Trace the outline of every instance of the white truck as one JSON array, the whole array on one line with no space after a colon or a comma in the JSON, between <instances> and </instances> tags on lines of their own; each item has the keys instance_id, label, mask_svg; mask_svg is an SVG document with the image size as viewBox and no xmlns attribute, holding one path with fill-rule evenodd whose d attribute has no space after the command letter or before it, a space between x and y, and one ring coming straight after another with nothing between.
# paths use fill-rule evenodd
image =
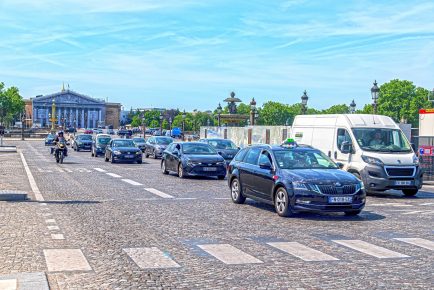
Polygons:
<instances>
[{"instance_id":1,"label":"white truck","mask_svg":"<svg viewBox=\"0 0 434 290\"><path fill-rule=\"evenodd\" d=\"M338 114L334 115L300 115L295 118L290 135L297 143L309 145L321 150L337 163L341 163L342 168L353 174L363 181L367 193L380 192L391 189L401 190L407 196L414 196L422 186L423 180L423 172L419 165L419 160L406 137L399 127L390 117L379 115L357 114Z\"/></svg>"}]
</instances>

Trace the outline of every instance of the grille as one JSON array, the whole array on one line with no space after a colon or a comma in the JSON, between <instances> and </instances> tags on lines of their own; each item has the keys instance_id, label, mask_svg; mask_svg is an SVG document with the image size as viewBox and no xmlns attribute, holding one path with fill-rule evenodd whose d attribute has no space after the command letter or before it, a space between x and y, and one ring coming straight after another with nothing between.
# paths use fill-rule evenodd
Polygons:
<instances>
[{"instance_id":1,"label":"grille","mask_svg":"<svg viewBox=\"0 0 434 290\"><path fill-rule=\"evenodd\" d=\"M332 185L318 185L319 190L320 188L321 193L326 194L332 195L335 194L354 194L356 191L356 185L345 185L341 187L337 187Z\"/></svg>"},{"instance_id":2,"label":"grille","mask_svg":"<svg viewBox=\"0 0 434 290\"><path fill-rule=\"evenodd\" d=\"M415 169L414 167L400 168L387 168L387 167L385 168L388 175L392 177L412 177L414 174Z\"/></svg>"}]
</instances>

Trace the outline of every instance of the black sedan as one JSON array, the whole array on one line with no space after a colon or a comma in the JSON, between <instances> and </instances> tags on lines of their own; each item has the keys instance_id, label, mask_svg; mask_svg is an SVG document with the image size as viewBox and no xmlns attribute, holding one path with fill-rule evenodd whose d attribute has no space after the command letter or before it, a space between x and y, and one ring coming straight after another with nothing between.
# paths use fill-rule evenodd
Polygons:
<instances>
[{"instance_id":1,"label":"black sedan","mask_svg":"<svg viewBox=\"0 0 434 290\"><path fill-rule=\"evenodd\" d=\"M171 171L176 172L180 178L184 178L188 176L216 176L220 179L224 179L226 175L226 167L224 158L217 153L210 145L198 142L183 142L179 143L172 143L163 153L161 167L163 173L167 174Z\"/></svg>"},{"instance_id":2,"label":"black sedan","mask_svg":"<svg viewBox=\"0 0 434 290\"><path fill-rule=\"evenodd\" d=\"M77 136L76 137L73 141L73 142L72 146L75 151L86 150L91 150L92 144L92 135L90 134L81 134Z\"/></svg>"},{"instance_id":3,"label":"black sedan","mask_svg":"<svg viewBox=\"0 0 434 290\"><path fill-rule=\"evenodd\" d=\"M144 138L139 137L136 137L132 138L132 141L134 142L135 146L142 150L142 152L144 152L146 147L146 142Z\"/></svg>"},{"instance_id":4,"label":"black sedan","mask_svg":"<svg viewBox=\"0 0 434 290\"><path fill-rule=\"evenodd\" d=\"M45 145L46 146L53 145L53 142L55 138L55 135L50 133L50 134L47 135L44 141Z\"/></svg>"},{"instance_id":5,"label":"black sedan","mask_svg":"<svg viewBox=\"0 0 434 290\"><path fill-rule=\"evenodd\" d=\"M105 161L108 162L114 163L118 161L123 161L136 162L141 165L142 161L142 151L135 146L134 142L130 139L112 139L106 148L105 155Z\"/></svg>"},{"instance_id":6,"label":"black sedan","mask_svg":"<svg viewBox=\"0 0 434 290\"><path fill-rule=\"evenodd\" d=\"M263 202L274 205L277 213L281 216L290 216L299 211L330 212L343 212L347 215L358 215L365 206L366 194L362 182L350 173L339 169L339 166L332 161L320 151L312 148L302 147L289 148L280 146L261 145L242 149L235 157L228 167L228 182L233 202L238 203L243 203L247 197Z\"/></svg>"},{"instance_id":7,"label":"black sedan","mask_svg":"<svg viewBox=\"0 0 434 290\"><path fill-rule=\"evenodd\" d=\"M230 162L238 152L240 148L235 145L231 140L216 138L211 138L207 139L201 139L198 141L206 143L210 145L224 158L228 165Z\"/></svg>"},{"instance_id":8,"label":"black sedan","mask_svg":"<svg viewBox=\"0 0 434 290\"><path fill-rule=\"evenodd\" d=\"M146 158L147 158L151 155L155 159L159 158L157 157L162 157L163 153L164 150L173 142L173 138L169 137L161 136L153 136L155 137L148 138L148 139L145 145L145 149L144 153Z\"/></svg>"}]
</instances>

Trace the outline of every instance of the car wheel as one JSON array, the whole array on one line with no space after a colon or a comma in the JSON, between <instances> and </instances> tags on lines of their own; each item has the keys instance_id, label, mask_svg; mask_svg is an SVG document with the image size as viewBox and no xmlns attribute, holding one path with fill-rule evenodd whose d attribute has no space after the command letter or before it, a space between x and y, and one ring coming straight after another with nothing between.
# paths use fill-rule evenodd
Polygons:
<instances>
[{"instance_id":1,"label":"car wheel","mask_svg":"<svg viewBox=\"0 0 434 290\"><path fill-rule=\"evenodd\" d=\"M91 150L91 155L92 157L96 157L94 154L93 150Z\"/></svg>"},{"instance_id":2,"label":"car wheel","mask_svg":"<svg viewBox=\"0 0 434 290\"><path fill-rule=\"evenodd\" d=\"M104 157L106 163L107 162L109 161L109 157L108 159L107 155L104 155L105 159Z\"/></svg>"},{"instance_id":3,"label":"car wheel","mask_svg":"<svg viewBox=\"0 0 434 290\"><path fill-rule=\"evenodd\" d=\"M145 149L145 158L149 158L149 155Z\"/></svg>"},{"instance_id":4,"label":"car wheel","mask_svg":"<svg viewBox=\"0 0 434 290\"><path fill-rule=\"evenodd\" d=\"M275 209L278 215L284 217L288 217L292 215L293 215L293 213L291 209L289 198L287 191L282 187L281 187L276 191L274 203L275 205Z\"/></svg>"},{"instance_id":5,"label":"car wheel","mask_svg":"<svg viewBox=\"0 0 434 290\"><path fill-rule=\"evenodd\" d=\"M166 168L166 162L163 160L161 164L161 169L163 174L167 175L169 173Z\"/></svg>"},{"instance_id":6,"label":"car wheel","mask_svg":"<svg viewBox=\"0 0 434 290\"><path fill-rule=\"evenodd\" d=\"M179 178L185 178L186 176L185 171L184 173L183 167L181 163L179 163L178 168L178 174Z\"/></svg>"},{"instance_id":7,"label":"car wheel","mask_svg":"<svg viewBox=\"0 0 434 290\"><path fill-rule=\"evenodd\" d=\"M352 211L347 211L343 213L347 216L355 216L361 213L362 210L356 210Z\"/></svg>"},{"instance_id":8,"label":"car wheel","mask_svg":"<svg viewBox=\"0 0 434 290\"><path fill-rule=\"evenodd\" d=\"M238 204L242 204L245 202L246 198L242 195L241 190L241 186L238 179L236 178L234 178L231 183L231 198L234 203Z\"/></svg>"},{"instance_id":9,"label":"car wheel","mask_svg":"<svg viewBox=\"0 0 434 290\"><path fill-rule=\"evenodd\" d=\"M77 151L77 147L75 146L73 146L74 151Z\"/></svg>"},{"instance_id":10,"label":"car wheel","mask_svg":"<svg viewBox=\"0 0 434 290\"><path fill-rule=\"evenodd\" d=\"M142 160L137 160L137 164L142 164Z\"/></svg>"},{"instance_id":11,"label":"car wheel","mask_svg":"<svg viewBox=\"0 0 434 290\"><path fill-rule=\"evenodd\" d=\"M416 195L418 193L418 189L405 189L403 190L402 190L405 196L410 197Z\"/></svg>"},{"instance_id":12,"label":"car wheel","mask_svg":"<svg viewBox=\"0 0 434 290\"><path fill-rule=\"evenodd\" d=\"M115 160L112 154L110 161L111 163L115 163Z\"/></svg>"}]
</instances>

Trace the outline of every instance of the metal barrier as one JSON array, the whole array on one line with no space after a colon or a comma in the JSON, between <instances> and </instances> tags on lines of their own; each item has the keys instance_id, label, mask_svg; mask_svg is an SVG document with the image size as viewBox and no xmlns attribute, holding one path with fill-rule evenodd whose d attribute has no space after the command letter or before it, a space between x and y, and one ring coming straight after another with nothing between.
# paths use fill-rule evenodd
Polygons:
<instances>
[{"instance_id":1,"label":"metal barrier","mask_svg":"<svg viewBox=\"0 0 434 290\"><path fill-rule=\"evenodd\" d=\"M414 144L417 144L417 153L419 157L420 166L424 171L424 181L434 181L434 137L417 136L412 139Z\"/></svg>"}]
</instances>

